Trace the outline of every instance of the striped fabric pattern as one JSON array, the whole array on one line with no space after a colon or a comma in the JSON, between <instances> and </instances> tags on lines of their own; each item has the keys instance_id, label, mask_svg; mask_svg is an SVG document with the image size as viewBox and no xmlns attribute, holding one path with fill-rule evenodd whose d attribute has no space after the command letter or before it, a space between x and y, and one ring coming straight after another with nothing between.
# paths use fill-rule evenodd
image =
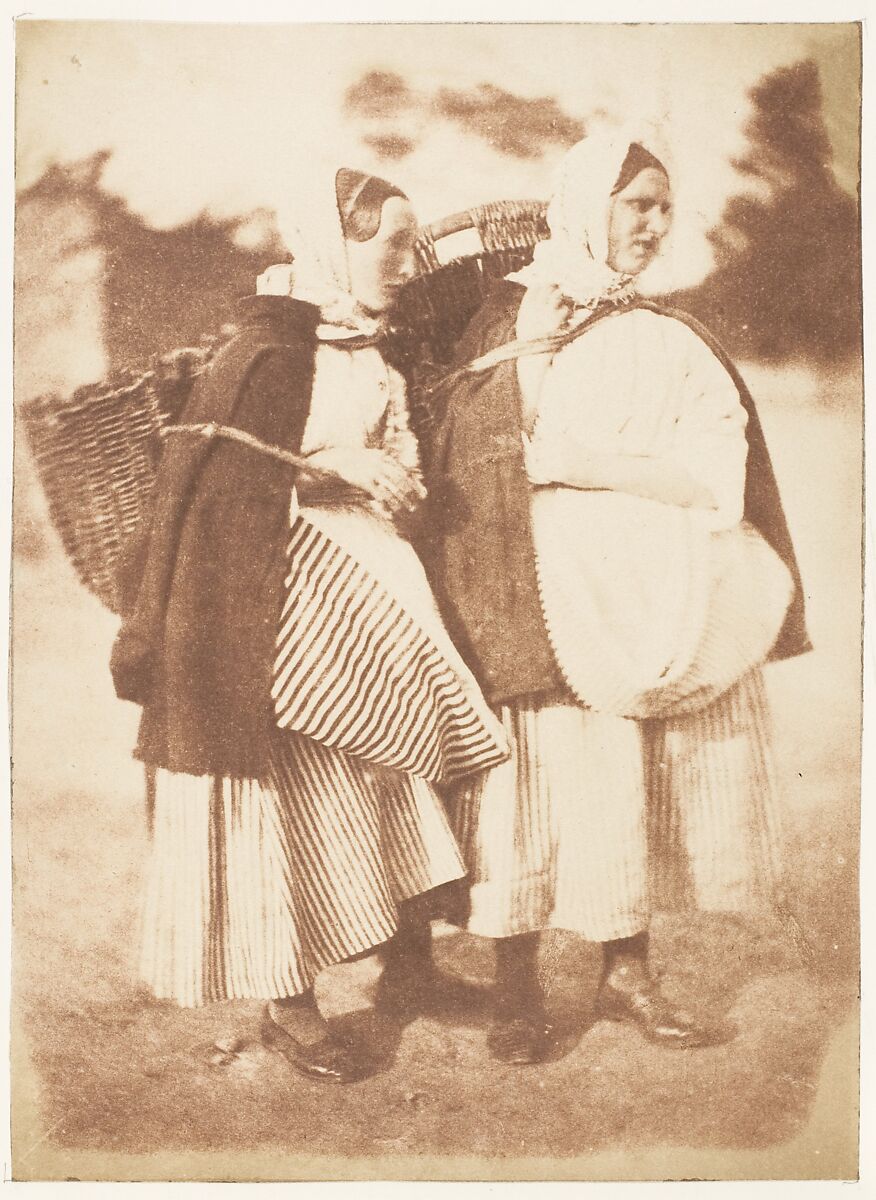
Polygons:
<instances>
[{"instance_id":1,"label":"striped fabric pattern","mask_svg":"<svg viewBox=\"0 0 876 1200\"><path fill-rule=\"evenodd\" d=\"M772 750L771 718L762 670L752 670L716 702L690 715L643 725L648 813L652 897L655 908L697 907L704 910L743 911L776 905L781 889L781 828L778 784Z\"/></svg>"},{"instance_id":2,"label":"striped fabric pattern","mask_svg":"<svg viewBox=\"0 0 876 1200\"><path fill-rule=\"evenodd\" d=\"M506 753L485 725L445 657L399 603L364 567L316 526L301 518L294 523L288 547L288 568L272 690L277 726L301 733L329 747L435 782L444 782L484 769L502 760Z\"/></svg>"},{"instance_id":3,"label":"striped fabric pattern","mask_svg":"<svg viewBox=\"0 0 876 1200\"><path fill-rule=\"evenodd\" d=\"M271 778L267 781L179 775L159 769L154 778L154 823L143 910L140 973L155 995L189 1007L212 1001L281 997L302 994L323 969L381 944L395 933L398 903L463 875L463 865L440 802L428 782L361 763L293 732L275 738Z\"/></svg>"},{"instance_id":4,"label":"striped fabric pattern","mask_svg":"<svg viewBox=\"0 0 876 1200\"><path fill-rule=\"evenodd\" d=\"M469 931L495 938L548 928L563 928L597 942L631 935L646 927L653 909L688 906L727 911L759 910L777 894L780 834L776 817L776 789L770 749L770 721L760 669L752 671L720 699L693 715L668 721L639 722L565 703L532 703L502 707L502 721L514 748L513 758L457 792L450 806L451 820L472 880Z\"/></svg>"},{"instance_id":5,"label":"striped fabric pattern","mask_svg":"<svg viewBox=\"0 0 876 1200\"><path fill-rule=\"evenodd\" d=\"M594 941L630 935L641 929L647 915L646 843L643 821L644 791L639 730L634 722L610 715L590 713L571 702L503 706L500 716L513 747L513 758L459 791L450 804L451 821L471 878L469 931L489 937L504 937L549 927L571 929Z\"/></svg>"}]
</instances>

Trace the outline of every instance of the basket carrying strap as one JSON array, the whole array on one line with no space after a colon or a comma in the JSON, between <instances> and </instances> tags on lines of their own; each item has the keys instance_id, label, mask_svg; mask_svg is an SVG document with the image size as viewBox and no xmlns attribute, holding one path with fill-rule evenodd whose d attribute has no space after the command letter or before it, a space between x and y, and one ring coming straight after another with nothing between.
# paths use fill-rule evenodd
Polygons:
<instances>
[{"instance_id":1,"label":"basket carrying strap","mask_svg":"<svg viewBox=\"0 0 876 1200\"><path fill-rule=\"evenodd\" d=\"M464 375L478 373L490 370L504 362L538 354L555 353L581 336L602 320L639 306L633 301L623 305L611 304L599 308L584 319L572 324L567 323L554 333L528 340L517 339L504 343L443 376L439 382L442 387Z\"/></svg>"},{"instance_id":2,"label":"basket carrying strap","mask_svg":"<svg viewBox=\"0 0 876 1200\"><path fill-rule=\"evenodd\" d=\"M207 440L222 439L237 442L315 477L336 480L342 479L335 471L315 465L305 457L264 441L236 427L210 422L167 425L161 431L162 438L172 435L189 435L201 437Z\"/></svg>"}]
</instances>

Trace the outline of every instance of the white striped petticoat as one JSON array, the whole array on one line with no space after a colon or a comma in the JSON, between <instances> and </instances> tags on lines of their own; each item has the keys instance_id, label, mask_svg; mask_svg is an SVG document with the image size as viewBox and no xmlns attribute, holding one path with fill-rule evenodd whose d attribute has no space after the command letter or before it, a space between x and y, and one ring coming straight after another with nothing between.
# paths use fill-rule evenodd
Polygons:
<instances>
[{"instance_id":1,"label":"white striped petticoat","mask_svg":"<svg viewBox=\"0 0 876 1200\"><path fill-rule=\"evenodd\" d=\"M214 1001L274 998L302 994L325 968L380 945L395 933L400 902L460 877L465 872L440 801L427 781L373 767L293 733L278 733L272 743L270 772L264 780L187 775L158 769L153 778L153 825L142 916L140 976L156 996L192 1007Z\"/></svg>"},{"instance_id":2,"label":"white striped petticoat","mask_svg":"<svg viewBox=\"0 0 876 1200\"><path fill-rule=\"evenodd\" d=\"M449 805L450 818L471 878L470 932L502 938L547 927L571 930L594 942L629 936L646 927L653 911L697 908L706 911L776 913L781 897L780 835L776 786L771 749L771 725L762 672L755 668L710 705L692 714L667 720L640 722L566 703L529 701L502 708L502 717L514 750L511 760L458 790Z\"/></svg>"},{"instance_id":3,"label":"white striped petticoat","mask_svg":"<svg viewBox=\"0 0 876 1200\"><path fill-rule=\"evenodd\" d=\"M481 771L502 761L508 754L478 711L446 657L394 596L344 548L301 516L294 522L288 547L288 574L277 645L272 691L277 727L302 733L325 746L438 783Z\"/></svg>"}]
</instances>

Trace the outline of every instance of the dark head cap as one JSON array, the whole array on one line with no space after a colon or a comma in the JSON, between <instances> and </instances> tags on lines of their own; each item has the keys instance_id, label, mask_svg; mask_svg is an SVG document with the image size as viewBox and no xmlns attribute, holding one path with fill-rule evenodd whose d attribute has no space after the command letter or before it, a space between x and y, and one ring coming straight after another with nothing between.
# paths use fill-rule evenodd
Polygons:
<instances>
[{"instance_id":1,"label":"dark head cap","mask_svg":"<svg viewBox=\"0 0 876 1200\"><path fill-rule=\"evenodd\" d=\"M348 168L342 168L337 172L335 184L337 202L344 239L360 242L369 241L379 230L382 209L386 200L392 197L409 199L401 190L381 178Z\"/></svg>"},{"instance_id":2,"label":"dark head cap","mask_svg":"<svg viewBox=\"0 0 876 1200\"><path fill-rule=\"evenodd\" d=\"M613 195L625 189L641 171L650 168L659 170L668 178L668 172L663 163L640 144L634 142L631 143L611 193Z\"/></svg>"}]
</instances>

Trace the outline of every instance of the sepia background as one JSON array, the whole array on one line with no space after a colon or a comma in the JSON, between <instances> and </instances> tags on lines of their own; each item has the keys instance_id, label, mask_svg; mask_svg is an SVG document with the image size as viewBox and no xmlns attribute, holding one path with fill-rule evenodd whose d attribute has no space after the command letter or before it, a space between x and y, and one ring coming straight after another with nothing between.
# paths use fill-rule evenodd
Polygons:
<instances>
[{"instance_id":1,"label":"sepia background","mask_svg":"<svg viewBox=\"0 0 876 1200\"><path fill-rule=\"evenodd\" d=\"M22 431L15 441L13 621L15 1177L279 1177L336 1172L313 1162L380 1160L384 1175L420 1156L424 1173L467 1174L466 1162L552 1159L554 1175L628 1177L693 1173L712 1175L827 1177L853 1173L855 1129L846 1115L829 1136L795 1142L815 1114L851 1112L856 1008L861 569L861 396L858 203L859 38L856 26L224 26L18 22L15 404L48 392L63 394L220 328L263 267L289 257L284 240L314 165L349 164L387 176L406 190L423 222L490 199L547 196L551 168L566 147L602 123L632 118L658 122L668 143L677 195L676 224L665 259L647 285L708 323L737 360L760 408L804 575L815 653L770 668L790 870L788 907L776 929L705 916L658 921L654 937L667 991L738 1021L742 1034L728 1047L675 1056L587 1018L598 966L592 947L560 935L547 940L545 972L568 1054L522 1075L488 1060L478 1013L466 1025L418 1020L391 1046L387 1071L365 1084L337 1092L299 1079L257 1046L258 1006L237 1003L188 1012L147 1000L134 985L138 890L146 837L140 770L130 757L138 711L114 699L106 661L117 621L79 586L50 525ZM376 965L370 961L328 972L319 984L322 1003L343 1022L367 1030ZM441 960L477 982L490 978L489 945L449 931L438 942ZM241 1038L233 1054L216 1054L216 1041Z\"/></svg>"}]
</instances>

